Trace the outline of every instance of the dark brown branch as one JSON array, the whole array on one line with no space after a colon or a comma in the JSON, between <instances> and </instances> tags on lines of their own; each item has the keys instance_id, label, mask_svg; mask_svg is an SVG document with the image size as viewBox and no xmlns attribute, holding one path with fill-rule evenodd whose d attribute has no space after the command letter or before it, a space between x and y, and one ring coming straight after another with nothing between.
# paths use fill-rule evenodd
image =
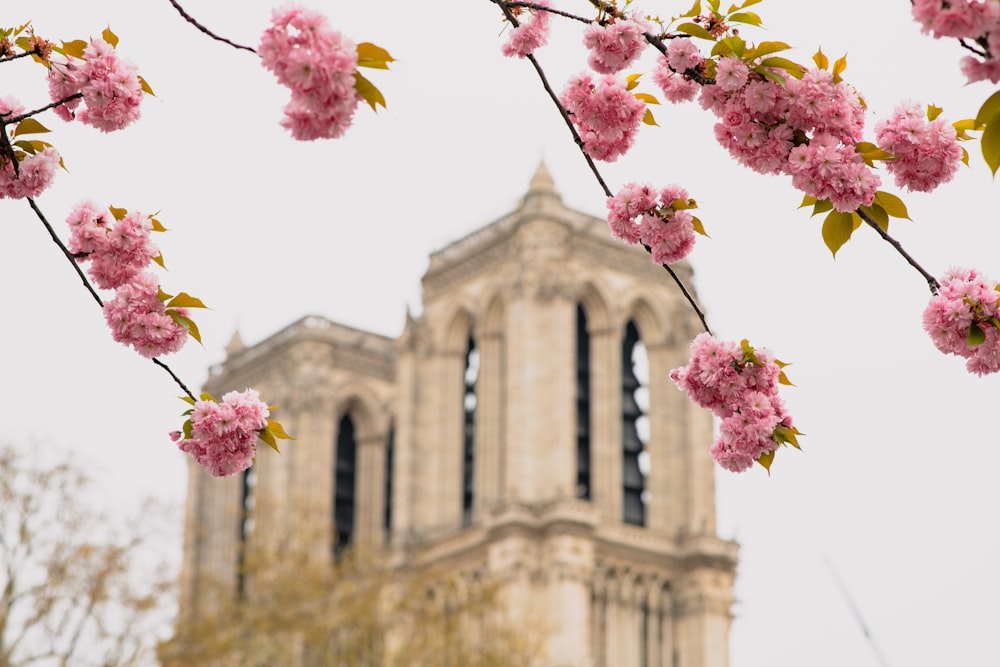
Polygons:
<instances>
[{"instance_id":1,"label":"dark brown branch","mask_svg":"<svg viewBox=\"0 0 1000 667\"><path fill-rule=\"evenodd\" d=\"M227 44L235 48L245 50L256 53L254 48L236 43L228 39L214 33L196 20L181 7L176 0L168 0L170 3L184 19L206 35L216 40Z\"/></svg>"},{"instance_id":2,"label":"dark brown branch","mask_svg":"<svg viewBox=\"0 0 1000 667\"><path fill-rule=\"evenodd\" d=\"M48 232L52 240L71 264L86 288L99 306L103 308L104 303L83 272L75 258L58 236L49 222L34 200L30 197L26 200ZM153 358L152 362L166 371L174 381L188 397L197 400L192 392L168 366L157 358Z\"/></svg>"},{"instance_id":3,"label":"dark brown branch","mask_svg":"<svg viewBox=\"0 0 1000 667\"><path fill-rule=\"evenodd\" d=\"M559 111L581 153L606 196L610 197L614 196L590 155L586 152L584 142L573 124L569 113L563 105L552 88L543 70L533 54L528 54L527 58L531 63L540 79L543 87ZM698 316L706 332L712 333L704 314L691 293L676 272L667 264L661 264L680 289L683 295ZM516 27L520 25L504 0L489 0L499 6L509 22ZM647 252L651 254L651 249L644 245Z\"/></svg>"},{"instance_id":4,"label":"dark brown branch","mask_svg":"<svg viewBox=\"0 0 1000 667\"><path fill-rule=\"evenodd\" d=\"M924 269L902 246L899 242L888 234L879 224L859 207L855 212L888 243L914 268L924 277L932 294L937 294L940 287L940 285L936 278Z\"/></svg>"},{"instance_id":5,"label":"dark brown branch","mask_svg":"<svg viewBox=\"0 0 1000 667\"><path fill-rule=\"evenodd\" d=\"M82 99L83 95L82 93L76 93L67 97L51 103L42 107L13 117L4 121L4 124L18 123L23 120L64 104L77 99Z\"/></svg>"}]
</instances>

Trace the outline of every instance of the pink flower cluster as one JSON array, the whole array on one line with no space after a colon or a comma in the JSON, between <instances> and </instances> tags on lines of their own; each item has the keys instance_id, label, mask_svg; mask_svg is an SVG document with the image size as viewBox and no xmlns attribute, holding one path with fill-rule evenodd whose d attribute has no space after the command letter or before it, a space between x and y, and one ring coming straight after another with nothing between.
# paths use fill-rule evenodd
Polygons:
<instances>
[{"instance_id":1,"label":"pink flower cluster","mask_svg":"<svg viewBox=\"0 0 1000 667\"><path fill-rule=\"evenodd\" d=\"M113 218L108 209L99 209L93 202L85 201L75 206L66 220L71 230L67 248L81 261L91 261L88 273L101 289L115 289L115 297L104 303L104 316L116 342L132 346L142 356L150 358L178 351L187 340L188 331L171 317L161 299L157 278L144 270L159 252L149 238L150 218L140 213L129 213L112 225ZM174 309L179 314L186 317L186 310Z\"/></svg>"},{"instance_id":2,"label":"pink flower cluster","mask_svg":"<svg viewBox=\"0 0 1000 667\"><path fill-rule=\"evenodd\" d=\"M589 74L580 74L570 80L560 98L561 104L566 108L584 143L584 149L594 159L612 162L629 150L646 109L645 103L637 99L612 75L606 75L595 83Z\"/></svg>"},{"instance_id":3,"label":"pink flower cluster","mask_svg":"<svg viewBox=\"0 0 1000 667\"><path fill-rule=\"evenodd\" d=\"M83 201L74 208L67 219L71 232L67 248L81 261L91 261L88 274L101 289L114 289L128 282L144 270L151 260L159 255L159 251L150 239L151 221L149 217L137 212L131 212L112 224L113 219L108 209L99 209L93 202Z\"/></svg>"},{"instance_id":4,"label":"pink flower cluster","mask_svg":"<svg viewBox=\"0 0 1000 667\"><path fill-rule=\"evenodd\" d=\"M1000 371L1000 308L997 303L1000 298L1000 287L974 269L951 269L944 277L937 294L931 298L923 314L923 326L939 350L947 354L952 354L965 358L969 372L983 375Z\"/></svg>"},{"instance_id":5,"label":"pink flower cluster","mask_svg":"<svg viewBox=\"0 0 1000 667\"><path fill-rule=\"evenodd\" d=\"M326 17L320 13L297 7L275 9L272 16L272 26L264 32L258 50L263 66L274 73L279 82L291 89L291 99L284 109L285 118L280 122L297 140L312 140L320 138L336 138L342 136L352 122L355 111L362 98L355 88L355 75L358 59L356 45L341 33L332 29Z\"/></svg>"},{"instance_id":6,"label":"pink flower cluster","mask_svg":"<svg viewBox=\"0 0 1000 667\"><path fill-rule=\"evenodd\" d=\"M693 402L710 410L721 419L720 434L711 449L712 456L721 467L733 472L742 472L763 456L774 451L784 440L775 433L780 428L795 432L792 420L777 392L781 370L769 352L742 344L717 340L708 333L701 333L692 343L689 365L671 370L670 377L681 390L685 391Z\"/></svg>"},{"instance_id":7,"label":"pink flower cluster","mask_svg":"<svg viewBox=\"0 0 1000 667\"><path fill-rule=\"evenodd\" d=\"M224 395L221 404L209 399L196 402L190 416L190 427L185 427L186 437L179 431L171 432L171 437L182 451L189 453L199 465L207 469L210 474L217 477L229 476L247 469L252 465L256 454L255 443L261 430L267 427L268 406L260 400L258 392L250 388L242 392L233 391Z\"/></svg>"},{"instance_id":8,"label":"pink flower cluster","mask_svg":"<svg viewBox=\"0 0 1000 667\"><path fill-rule=\"evenodd\" d=\"M634 20L620 19L604 27L597 23L590 24L584 31L583 43L589 50L588 64L595 71L604 74L619 72L637 59L647 44L644 34L644 26Z\"/></svg>"},{"instance_id":9,"label":"pink flower cluster","mask_svg":"<svg viewBox=\"0 0 1000 667\"><path fill-rule=\"evenodd\" d=\"M188 331L171 317L159 296L160 292L158 282L154 275L148 272L142 272L116 289L114 298L104 303L104 315L115 341L133 347L142 357L151 358L178 351L187 341ZM174 308L177 313L186 317L186 309Z\"/></svg>"},{"instance_id":10,"label":"pink flower cluster","mask_svg":"<svg viewBox=\"0 0 1000 667\"><path fill-rule=\"evenodd\" d=\"M720 120L715 127L716 138L739 162L760 173L785 173L791 175L796 188L818 199L829 199L837 211L853 211L859 204L870 205L881 180L854 149L863 136L864 109L855 91L845 83L834 81L831 73L821 70L810 70L801 80L789 77L784 87L770 80L746 76L746 66L737 60L724 58L718 63L716 85L703 87L701 95L702 106L713 111Z\"/></svg>"},{"instance_id":11,"label":"pink flower cluster","mask_svg":"<svg viewBox=\"0 0 1000 667\"><path fill-rule=\"evenodd\" d=\"M33 154L8 155L0 154L0 198L20 199L37 197L51 184L60 160L59 154L53 147L47 147ZM26 110L12 97L0 98L0 116L15 118Z\"/></svg>"},{"instance_id":12,"label":"pink flower cluster","mask_svg":"<svg viewBox=\"0 0 1000 667\"><path fill-rule=\"evenodd\" d=\"M82 122L106 132L119 130L139 119L143 92L136 66L120 59L112 45L100 38L94 38L85 50L83 59L69 58L63 63L53 63L49 70L48 83L51 99L56 102L81 92L84 108L77 112L81 99L74 99L55 108L55 112L66 121L76 118Z\"/></svg>"},{"instance_id":13,"label":"pink flower cluster","mask_svg":"<svg viewBox=\"0 0 1000 667\"><path fill-rule=\"evenodd\" d=\"M994 83L1000 82L1000 3L993 0L912 0L912 16L922 27L923 33L931 33L936 38L955 38L968 40L986 46L986 57L982 59L969 55L962 58L961 68L970 83L987 79Z\"/></svg>"},{"instance_id":14,"label":"pink flower cluster","mask_svg":"<svg viewBox=\"0 0 1000 667\"><path fill-rule=\"evenodd\" d=\"M896 185L914 191L929 192L941 184L950 181L957 171L962 154L954 127L940 117L928 122L920 106L914 103L905 103L896 108L892 116L879 122L876 126L876 139L881 147L894 155L898 159L886 162L886 169L895 176Z\"/></svg>"},{"instance_id":15,"label":"pink flower cluster","mask_svg":"<svg viewBox=\"0 0 1000 667\"><path fill-rule=\"evenodd\" d=\"M685 190L673 184L658 192L647 185L628 183L616 195L607 200L609 226L613 236L631 245L640 242L650 250L652 261L657 264L673 263L681 260L689 254L695 243L695 234L692 215L685 209L693 207L694 203Z\"/></svg>"},{"instance_id":16,"label":"pink flower cluster","mask_svg":"<svg viewBox=\"0 0 1000 667\"><path fill-rule=\"evenodd\" d=\"M501 50L504 56L523 58L547 43L549 28L549 12L542 10L531 10L531 16L520 21L519 25L511 31L507 42L502 45ZM536 4L544 6L549 6L548 0L539 0Z\"/></svg>"}]
</instances>

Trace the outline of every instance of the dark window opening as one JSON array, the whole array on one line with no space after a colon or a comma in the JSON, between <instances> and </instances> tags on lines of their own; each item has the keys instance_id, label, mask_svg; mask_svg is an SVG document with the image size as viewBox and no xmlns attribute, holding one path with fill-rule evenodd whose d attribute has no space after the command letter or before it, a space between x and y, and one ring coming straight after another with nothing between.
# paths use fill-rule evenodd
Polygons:
<instances>
[{"instance_id":1,"label":"dark window opening","mask_svg":"<svg viewBox=\"0 0 1000 667\"><path fill-rule=\"evenodd\" d=\"M639 379L637 372L646 376L648 369L648 359L634 322L628 321L622 347L622 406L623 440L622 444L623 460L623 521L630 524L644 526L646 522L646 508L649 498L646 488L646 480L649 470L649 456L646 450L649 423L646 413L648 406L648 389Z\"/></svg>"},{"instance_id":2,"label":"dark window opening","mask_svg":"<svg viewBox=\"0 0 1000 667\"><path fill-rule=\"evenodd\" d=\"M583 307L578 304L576 311L576 489L576 498L591 500L591 476L590 381L590 341L586 316Z\"/></svg>"},{"instance_id":3,"label":"dark window opening","mask_svg":"<svg viewBox=\"0 0 1000 667\"><path fill-rule=\"evenodd\" d=\"M384 506L383 527L386 538L386 543L391 542L392 516L393 484L393 467L395 434L394 425L391 425L387 436L385 456L385 466L384 477L385 481L384 490Z\"/></svg>"},{"instance_id":4,"label":"dark window opening","mask_svg":"<svg viewBox=\"0 0 1000 667\"><path fill-rule=\"evenodd\" d=\"M253 530L254 524L253 510L255 505L256 467L252 466L243 471L241 478L241 496L240 517L238 529L239 542L237 560L237 579L236 583L237 595L242 599L246 594L246 577L248 543Z\"/></svg>"},{"instance_id":5,"label":"dark window opening","mask_svg":"<svg viewBox=\"0 0 1000 667\"><path fill-rule=\"evenodd\" d=\"M475 448L475 421L477 404L476 385L478 378L480 361L473 337L470 335L467 342L467 349L465 357L463 407L463 467L462 490L462 525L466 526L472 523L474 490Z\"/></svg>"},{"instance_id":6,"label":"dark window opening","mask_svg":"<svg viewBox=\"0 0 1000 667\"><path fill-rule=\"evenodd\" d=\"M354 422L348 414L339 421L336 446L335 469L335 487L333 507L334 537L332 548L335 554L349 545L353 535L355 519L355 498L357 446Z\"/></svg>"}]
</instances>

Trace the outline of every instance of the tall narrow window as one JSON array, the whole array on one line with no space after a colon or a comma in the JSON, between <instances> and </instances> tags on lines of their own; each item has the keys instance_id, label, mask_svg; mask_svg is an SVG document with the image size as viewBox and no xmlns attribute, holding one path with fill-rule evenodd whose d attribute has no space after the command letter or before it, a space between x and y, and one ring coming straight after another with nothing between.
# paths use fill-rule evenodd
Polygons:
<instances>
[{"instance_id":1,"label":"tall narrow window","mask_svg":"<svg viewBox=\"0 0 1000 667\"><path fill-rule=\"evenodd\" d=\"M648 359L634 322L629 321L626 327L622 350L623 494L623 520L627 523L641 526L645 525L648 496L646 489L646 477L649 471L649 460L645 445L648 438L648 419L644 411L648 408L648 389L640 380L638 374L647 377Z\"/></svg>"},{"instance_id":2,"label":"tall narrow window","mask_svg":"<svg viewBox=\"0 0 1000 667\"><path fill-rule=\"evenodd\" d=\"M475 422L477 402L476 387L479 371L479 355L473 338L470 334L467 343L467 349L465 357L463 406L464 419L463 442L462 519L463 525L470 525L472 521L474 492L475 446Z\"/></svg>"},{"instance_id":3,"label":"tall narrow window","mask_svg":"<svg viewBox=\"0 0 1000 667\"><path fill-rule=\"evenodd\" d=\"M354 422L348 414L339 421L336 445L335 468L335 488L333 504L334 538L332 548L335 554L349 545L353 534L355 518L355 498L357 446Z\"/></svg>"},{"instance_id":4,"label":"tall narrow window","mask_svg":"<svg viewBox=\"0 0 1000 667\"><path fill-rule=\"evenodd\" d=\"M256 483L257 477L256 466L252 466L243 471L242 476L240 517L238 529L237 582L236 580L237 595L241 598L245 596L246 583L247 557L248 543L254 527L254 512Z\"/></svg>"},{"instance_id":5,"label":"tall narrow window","mask_svg":"<svg viewBox=\"0 0 1000 667\"><path fill-rule=\"evenodd\" d=\"M576 498L591 500L591 452L590 407L590 342L586 315L582 306L578 304L576 312Z\"/></svg>"},{"instance_id":6,"label":"tall narrow window","mask_svg":"<svg viewBox=\"0 0 1000 667\"><path fill-rule=\"evenodd\" d=\"M393 474L394 445L395 435L394 424L390 426L386 441L385 462L384 478L385 482L384 491L384 504L383 527L387 544L391 541L392 518Z\"/></svg>"}]
</instances>

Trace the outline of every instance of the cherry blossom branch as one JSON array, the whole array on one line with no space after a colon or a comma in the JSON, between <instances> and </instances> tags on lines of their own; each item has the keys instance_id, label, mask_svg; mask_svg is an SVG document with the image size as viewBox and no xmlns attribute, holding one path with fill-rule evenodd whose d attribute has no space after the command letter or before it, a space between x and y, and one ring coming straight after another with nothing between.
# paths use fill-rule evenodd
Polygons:
<instances>
[{"instance_id":1,"label":"cherry blossom branch","mask_svg":"<svg viewBox=\"0 0 1000 667\"><path fill-rule=\"evenodd\" d=\"M606 196L610 198L613 194L604 179L590 155L586 152L584 142L572 122L567 111L552 88L542 68L533 54L527 54L527 58L534 68L546 92L559 111L581 153ZM712 333L702 310L682 280L667 263L661 265L671 277L700 320L705 331ZM498 5L512 26L517 27L519 23L505 0L489 0ZM647 252L651 254L650 246L643 245Z\"/></svg>"},{"instance_id":2,"label":"cherry blossom branch","mask_svg":"<svg viewBox=\"0 0 1000 667\"><path fill-rule=\"evenodd\" d=\"M859 207L855 212L888 243L914 268L924 277L932 294L937 294L940 287L940 285L936 278L924 269L902 246L899 241L890 236L879 224Z\"/></svg>"},{"instance_id":3,"label":"cherry blossom branch","mask_svg":"<svg viewBox=\"0 0 1000 667\"><path fill-rule=\"evenodd\" d=\"M3 124L17 123L25 119L36 115L48 110L78 99L83 99L83 93L76 93L39 108L19 115L3 121Z\"/></svg>"},{"instance_id":4,"label":"cherry blossom branch","mask_svg":"<svg viewBox=\"0 0 1000 667\"><path fill-rule=\"evenodd\" d=\"M237 49L245 50L256 53L254 48L236 43L224 37L217 35L196 20L181 7L176 0L168 0L170 3L184 19L206 35L216 40L227 44Z\"/></svg>"},{"instance_id":5,"label":"cherry blossom branch","mask_svg":"<svg viewBox=\"0 0 1000 667\"><path fill-rule=\"evenodd\" d=\"M11 61L21 58L27 57L33 55L41 55L41 52L36 48L31 50L20 53L2 57L0 57L0 63Z\"/></svg>"},{"instance_id":6,"label":"cherry blossom branch","mask_svg":"<svg viewBox=\"0 0 1000 667\"><path fill-rule=\"evenodd\" d=\"M33 198L27 197L27 201L49 234L52 240L71 264L86 288L102 310L105 304L83 272L75 258L58 236L54 229L38 206ZM157 358L151 358L153 363L165 370L186 395L192 399L197 400L195 396L182 380L164 363Z\"/></svg>"},{"instance_id":7,"label":"cherry blossom branch","mask_svg":"<svg viewBox=\"0 0 1000 667\"><path fill-rule=\"evenodd\" d=\"M507 2L507 7L532 9L538 11L543 11L561 16L573 20L587 24L591 24L592 20L587 18L576 15L568 12L532 2Z\"/></svg>"}]
</instances>

